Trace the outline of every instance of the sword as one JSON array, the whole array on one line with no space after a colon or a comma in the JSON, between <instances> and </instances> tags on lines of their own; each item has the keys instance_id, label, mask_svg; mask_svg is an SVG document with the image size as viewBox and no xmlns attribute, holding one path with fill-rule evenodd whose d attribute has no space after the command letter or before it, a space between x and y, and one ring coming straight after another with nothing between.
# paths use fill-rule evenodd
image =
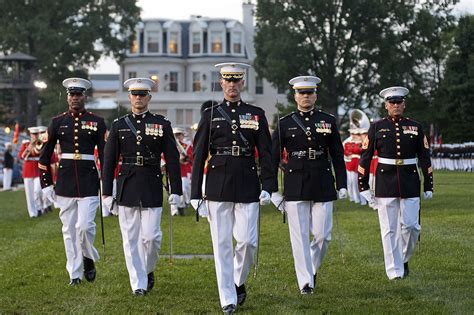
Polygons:
<instances>
[{"instance_id":1,"label":"sword","mask_svg":"<svg viewBox=\"0 0 474 315\"><path fill-rule=\"evenodd\" d=\"M259 202L258 207L258 211L257 230L257 246L255 256L255 265L253 277L256 279L258 271L259 259L260 238L260 216L261 218L260 212L261 208Z\"/></svg>"},{"instance_id":2,"label":"sword","mask_svg":"<svg viewBox=\"0 0 474 315\"><path fill-rule=\"evenodd\" d=\"M99 207L100 213L101 231L102 243L104 260L105 262L106 252L105 241L104 222L102 208L103 210L102 201L102 194L101 183L99 183Z\"/></svg>"}]
</instances>

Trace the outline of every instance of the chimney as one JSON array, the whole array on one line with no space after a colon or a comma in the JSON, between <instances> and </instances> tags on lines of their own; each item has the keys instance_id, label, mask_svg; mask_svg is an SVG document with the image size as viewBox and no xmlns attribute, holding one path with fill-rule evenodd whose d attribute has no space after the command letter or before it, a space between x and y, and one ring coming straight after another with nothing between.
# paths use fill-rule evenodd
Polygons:
<instances>
[{"instance_id":1,"label":"chimney","mask_svg":"<svg viewBox=\"0 0 474 315\"><path fill-rule=\"evenodd\" d=\"M253 4L251 0L243 0L242 4L243 14L243 25L245 32L245 42L249 59L253 60L255 58L254 39L253 41L255 28L254 25L254 9L255 5Z\"/></svg>"}]
</instances>

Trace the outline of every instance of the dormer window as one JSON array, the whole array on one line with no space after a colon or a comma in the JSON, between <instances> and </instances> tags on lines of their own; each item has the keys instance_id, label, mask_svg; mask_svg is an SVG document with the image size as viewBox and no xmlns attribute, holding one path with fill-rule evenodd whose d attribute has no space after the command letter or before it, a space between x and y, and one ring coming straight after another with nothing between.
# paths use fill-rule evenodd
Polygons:
<instances>
[{"instance_id":1,"label":"dormer window","mask_svg":"<svg viewBox=\"0 0 474 315\"><path fill-rule=\"evenodd\" d=\"M137 39L134 39L132 42L130 49L130 53L133 54L137 54L139 49L139 44Z\"/></svg>"},{"instance_id":2,"label":"dormer window","mask_svg":"<svg viewBox=\"0 0 474 315\"><path fill-rule=\"evenodd\" d=\"M232 32L232 52L235 54L241 54L243 53L242 44L242 32L238 31L239 32L236 31Z\"/></svg>"},{"instance_id":3,"label":"dormer window","mask_svg":"<svg viewBox=\"0 0 474 315\"><path fill-rule=\"evenodd\" d=\"M178 54L178 47L179 33L177 32L170 32L169 34L168 49L168 53L171 54Z\"/></svg>"},{"instance_id":4,"label":"dormer window","mask_svg":"<svg viewBox=\"0 0 474 315\"><path fill-rule=\"evenodd\" d=\"M150 53L159 53L160 35L161 33L162 32L153 30L154 31L148 31L146 32L147 36L147 52Z\"/></svg>"},{"instance_id":5,"label":"dormer window","mask_svg":"<svg viewBox=\"0 0 474 315\"><path fill-rule=\"evenodd\" d=\"M201 53L202 39L202 32L193 32L192 35L192 52L193 54L197 54Z\"/></svg>"},{"instance_id":6,"label":"dormer window","mask_svg":"<svg viewBox=\"0 0 474 315\"><path fill-rule=\"evenodd\" d=\"M221 31L211 31L210 36L211 49L211 53L219 53L217 54L223 53L223 32Z\"/></svg>"}]
</instances>

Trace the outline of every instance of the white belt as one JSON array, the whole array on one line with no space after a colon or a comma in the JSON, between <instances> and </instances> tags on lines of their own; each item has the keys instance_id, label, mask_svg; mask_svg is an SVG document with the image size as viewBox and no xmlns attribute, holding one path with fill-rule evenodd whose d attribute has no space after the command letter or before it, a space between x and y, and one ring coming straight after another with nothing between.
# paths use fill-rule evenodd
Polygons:
<instances>
[{"instance_id":1,"label":"white belt","mask_svg":"<svg viewBox=\"0 0 474 315\"><path fill-rule=\"evenodd\" d=\"M379 157L378 160L378 162L382 164L395 165L412 165L417 163L417 158L405 159L392 159Z\"/></svg>"},{"instance_id":2,"label":"white belt","mask_svg":"<svg viewBox=\"0 0 474 315\"><path fill-rule=\"evenodd\" d=\"M62 153L61 156L62 159L66 159L81 160L87 160L94 161L95 159L94 155L90 154L71 153Z\"/></svg>"},{"instance_id":3,"label":"white belt","mask_svg":"<svg viewBox=\"0 0 474 315\"><path fill-rule=\"evenodd\" d=\"M26 161L39 161L39 157L29 157L24 160Z\"/></svg>"}]
</instances>

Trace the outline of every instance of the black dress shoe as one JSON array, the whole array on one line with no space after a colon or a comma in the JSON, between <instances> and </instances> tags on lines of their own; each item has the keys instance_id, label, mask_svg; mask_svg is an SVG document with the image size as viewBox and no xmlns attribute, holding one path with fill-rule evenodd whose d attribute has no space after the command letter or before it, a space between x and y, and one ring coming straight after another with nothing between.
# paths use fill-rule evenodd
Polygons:
<instances>
[{"instance_id":1,"label":"black dress shoe","mask_svg":"<svg viewBox=\"0 0 474 315\"><path fill-rule=\"evenodd\" d=\"M234 314L236 310L236 305L232 304L231 304L224 306L222 309L223 313L226 314Z\"/></svg>"},{"instance_id":2,"label":"black dress shoe","mask_svg":"<svg viewBox=\"0 0 474 315\"><path fill-rule=\"evenodd\" d=\"M317 273L315 273L313 277L313 288L317 287L316 286L316 283Z\"/></svg>"},{"instance_id":3,"label":"black dress shoe","mask_svg":"<svg viewBox=\"0 0 474 315\"><path fill-rule=\"evenodd\" d=\"M185 214L184 210L186 209L184 208L178 207L178 213L180 216L184 216Z\"/></svg>"},{"instance_id":4,"label":"black dress shoe","mask_svg":"<svg viewBox=\"0 0 474 315\"><path fill-rule=\"evenodd\" d=\"M80 278L73 278L75 279L71 279L69 285L70 286L76 286L80 285L81 281Z\"/></svg>"},{"instance_id":5,"label":"black dress shoe","mask_svg":"<svg viewBox=\"0 0 474 315\"><path fill-rule=\"evenodd\" d=\"M404 265L404 272L403 277L407 277L409 274L409 269L408 262L405 262Z\"/></svg>"},{"instance_id":6,"label":"black dress shoe","mask_svg":"<svg viewBox=\"0 0 474 315\"><path fill-rule=\"evenodd\" d=\"M243 284L240 286L235 285L237 294L237 301L238 305L243 305L246 299L246 291L245 284Z\"/></svg>"},{"instance_id":7,"label":"black dress shoe","mask_svg":"<svg viewBox=\"0 0 474 315\"><path fill-rule=\"evenodd\" d=\"M147 291L143 289L138 289L134 291L133 291L132 295L135 296L142 296L146 295Z\"/></svg>"},{"instance_id":8,"label":"black dress shoe","mask_svg":"<svg viewBox=\"0 0 474 315\"><path fill-rule=\"evenodd\" d=\"M96 271L94 262L92 259L85 257L83 257L84 271L84 276L87 281L92 282L95 280L96 276Z\"/></svg>"},{"instance_id":9,"label":"black dress shoe","mask_svg":"<svg viewBox=\"0 0 474 315\"><path fill-rule=\"evenodd\" d=\"M306 295L313 294L313 288L310 287L309 284L306 284L303 289L302 288L300 292L302 295Z\"/></svg>"},{"instance_id":10,"label":"black dress shoe","mask_svg":"<svg viewBox=\"0 0 474 315\"><path fill-rule=\"evenodd\" d=\"M154 277L154 273L153 272L149 272L147 276L148 278L147 291L151 291L153 289L155 281Z\"/></svg>"}]
</instances>

